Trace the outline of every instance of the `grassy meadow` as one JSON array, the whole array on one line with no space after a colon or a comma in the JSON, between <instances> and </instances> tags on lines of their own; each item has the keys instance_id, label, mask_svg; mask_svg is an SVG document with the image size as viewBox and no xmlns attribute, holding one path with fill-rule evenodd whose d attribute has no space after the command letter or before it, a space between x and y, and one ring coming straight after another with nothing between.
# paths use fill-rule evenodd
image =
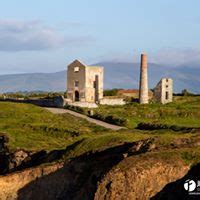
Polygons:
<instances>
[{"instance_id":1,"label":"grassy meadow","mask_svg":"<svg viewBox=\"0 0 200 200\"><path fill-rule=\"evenodd\" d=\"M156 145L168 148L171 146L174 141L181 139L188 139L192 141L200 141L199 131L193 132L187 131L159 130L150 131L146 130L141 130L133 129L141 122L146 122L176 125L190 127L200 127L200 97L177 97L175 102L165 105L156 104L140 105L135 103L122 106L101 106L94 111L104 115L113 115L117 117L125 118L127 121L126 125L128 129L123 129L119 131L114 131L106 129L90 123L85 120L74 117L68 114L60 114L56 115L51 113L43 108L29 104L25 104L4 102L0 102L0 133L9 136L9 141L8 146L10 150L23 149L31 151L35 151L44 150L49 151L57 149L64 149L67 147L74 146L67 154L67 157L74 157L90 151L94 151L101 150L127 142L135 141L152 137L156 138ZM169 154L176 151L181 153L182 157L187 160L199 158L200 150L198 146L193 148L175 149L170 150Z\"/></svg>"},{"instance_id":2,"label":"grassy meadow","mask_svg":"<svg viewBox=\"0 0 200 200\"><path fill-rule=\"evenodd\" d=\"M83 141L77 147L76 151L79 155L80 153L91 150L96 150L100 148L111 146L125 141L133 141L148 137L150 135L142 134L127 134L128 131L116 132L101 127L91 123L83 119L77 118L71 115L67 114L60 114L56 115L40 107L29 104L17 103L4 102L0 102L0 134L8 135L9 141L8 146L11 150L20 149L28 150L33 151L46 150L48 151L56 149L63 149L72 144L78 141Z\"/></svg>"},{"instance_id":3,"label":"grassy meadow","mask_svg":"<svg viewBox=\"0 0 200 200\"><path fill-rule=\"evenodd\" d=\"M91 124L84 120L79 119L67 114L61 115L55 115L42 108L29 104L14 103L4 102L0 102L0 134L6 134L9 138L9 148L14 149L21 148L29 150L39 150L43 149L47 150L64 148L74 140L74 138L81 136L85 136L103 131L104 129Z\"/></svg>"},{"instance_id":4,"label":"grassy meadow","mask_svg":"<svg viewBox=\"0 0 200 200\"><path fill-rule=\"evenodd\" d=\"M106 116L111 116L122 119L126 121L125 126L131 129L136 128L139 123L147 123L160 124L173 125L187 127L200 127L200 96L193 97L187 96L180 97L175 97L175 102L163 105L155 103L150 104L146 105L141 105L137 103L131 103L124 106L100 106L99 108L95 109L95 113L106 118Z\"/></svg>"}]
</instances>

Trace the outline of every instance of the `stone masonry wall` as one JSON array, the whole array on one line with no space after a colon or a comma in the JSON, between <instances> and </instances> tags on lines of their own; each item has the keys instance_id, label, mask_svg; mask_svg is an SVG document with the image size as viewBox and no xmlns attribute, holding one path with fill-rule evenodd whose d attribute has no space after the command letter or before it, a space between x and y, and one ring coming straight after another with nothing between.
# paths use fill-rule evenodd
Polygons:
<instances>
[{"instance_id":1,"label":"stone masonry wall","mask_svg":"<svg viewBox=\"0 0 200 200\"><path fill-rule=\"evenodd\" d=\"M154 91L154 100L157 102L164 104L169 103L173 101L173 80L170 78L162 78L155 88Z\"/></svg>"},{"instance_id":2,"label":"stone masonry wall","mask_svg":"<svg viewBox=\"0 0 200 200\"><path fill-rule=\"evenodd\" d=\"M98 102L102 105L125 105L126 103L123 98L112 98L114 99L110 98L104 98L102 99Z\"/></svg>"}]
</instances>

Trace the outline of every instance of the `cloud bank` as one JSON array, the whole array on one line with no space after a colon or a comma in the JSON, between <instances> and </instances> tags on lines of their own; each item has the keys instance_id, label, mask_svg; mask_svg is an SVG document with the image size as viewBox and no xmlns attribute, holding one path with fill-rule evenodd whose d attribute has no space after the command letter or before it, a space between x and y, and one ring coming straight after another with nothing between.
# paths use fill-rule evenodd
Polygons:
<instances>
[{"instance_id":1,"label":"cloud bank","mask_svg":"<svg viewBox=\"0 0 200 200\"><path fill-rule=\"evenodd\" d=\"M154 62L172 66L173 67L179 66L182 65L190 65L200 67L200 49L198 48L164 48L159 50L151 54L150 52L151 60Z\"/></svg>"},{"instance_id":2,"label":"cloud bank","mask_svg":"<svg viewBox=\"0 0 200 200\"><path fill-rule=\"evenodd\" d=\"M55 28L47 26L43 23L40 21L23 21L7 19L1 19L0 22L0 51L14 52L15 51L30 51L45 50L59 48L79 42L79 43L84 42L85 42L91 39L90 37L86 36L75 37L65 36L62 34Z\"/></svg>"},{"instance_id":3,"label":"cloud bank","mask_svg":"<svg viewBox=\"0 0 200 200\"><path fill-rule=\"evenodd\" d=\"M191 67L189 66L200 68L200 48L189 48L191 47L185 48L177 48L172 47L168 48L161 48L158 50L152 51L151 49L146 51L144 50L133 49L133 51L131 52L109 52L108 55L104 55L98 58L99 61L124 62L132 62L139 63L140 61L140 57L141 53L146 53L148 56L148 62L160 64L164 66L173 67L171 68L176 67L186 65L184 66Z\"/></svg>"}]
</instances>

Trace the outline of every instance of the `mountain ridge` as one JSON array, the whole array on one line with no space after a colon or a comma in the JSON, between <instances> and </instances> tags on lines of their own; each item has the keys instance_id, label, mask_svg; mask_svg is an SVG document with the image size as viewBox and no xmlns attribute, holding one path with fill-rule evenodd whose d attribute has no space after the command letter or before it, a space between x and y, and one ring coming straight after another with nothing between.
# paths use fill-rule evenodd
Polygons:
<instances>
[{"instance_id":1,"label":"mountain ridge","mask_svg":"<svg viewBox=\"0 0 200 200\"><path fill-rule=\"evenodd\" d=\"M10 74L0 75L0 93L6 92L27 91L38 91L36 90L45 91L66 91L66 70L56 72L52 72L43 73L45 72L30 73ZM175 92L181 92L182 89L187 89L192 92L196 93L200 93L200 69L196 66L188 66L170 67L163 65L153 63L149 63L149 69L148 67L149 77L149 87L154 88L158 82L162 77L171 77L174 81L174 88ZM105 62L100 62L93 65L97 65L104 66L105 74L104 83L105 89L118 88L126 88L124 89L133 88L138 88L139 80L140 63L120 62L115 62L107 61Z\"/></svg>"}]
</instances>

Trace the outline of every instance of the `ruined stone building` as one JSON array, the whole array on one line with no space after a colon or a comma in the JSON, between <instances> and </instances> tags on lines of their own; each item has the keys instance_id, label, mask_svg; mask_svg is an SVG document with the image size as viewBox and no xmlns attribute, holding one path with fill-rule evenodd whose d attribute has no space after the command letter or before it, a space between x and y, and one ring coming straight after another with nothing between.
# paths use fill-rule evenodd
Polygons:
<instances>
[{"instance_id":1,"label":"ruined stone building","mask_svg":"<svg viewBox=\"0 0 200 200\"><path fill-rule=\"evenodd\" d=\"M99 100L103 98L103 80L104 72L103 67L95 66L88 66L84 64L77 60L73 61L68 67L67 74L67 97L70 101L75 102L79 102L77 101L84 102L89 102L94 103L99 102Z\"/></svg>"},{"instance_id":2,"label":"ruined stone building","mask_svg":"<svg viewBox=\"0 0 200 200\"><path fill-rule=\"evenodd\" d=\"M168 103L173 101L173 80L170 78L162 78L159 82L154 89L154 100L157 102L164 104Z\"/></svg>"},{"instance_id":3,"label":"ruined stone building","mask_svg":"<svg viewBox=\"0 0 200 200\"><path fill-rule=\"evenodd\" d=\"M161 103L163 104L168 103L173 101L173 80L169 78L162 78L159 83L158 83L154 89L153 97L156 102ZM146 54L142 54L141 57L140 75L139 94L139 100L140 104L148 104L150 98L148 90L148 69L147 56Z\"/></svg>"}]
</instances>

